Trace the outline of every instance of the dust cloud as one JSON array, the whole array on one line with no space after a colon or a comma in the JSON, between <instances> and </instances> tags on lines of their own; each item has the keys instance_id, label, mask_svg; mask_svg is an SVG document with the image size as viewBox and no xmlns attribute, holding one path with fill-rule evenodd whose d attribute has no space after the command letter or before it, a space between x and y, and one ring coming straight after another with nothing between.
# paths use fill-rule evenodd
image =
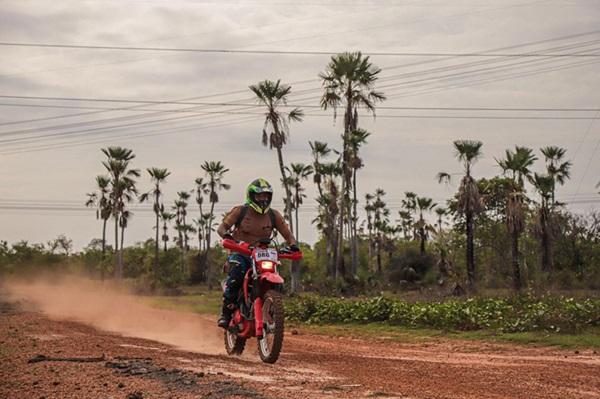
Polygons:
<instances>
[{"instance_id":1,"label":"dust cloud","mask_svg":"<svg viewBox=\"0 0 600 399\"><path fill-rule=\"evenodd\" d=\"M118 333L125 336L148 339L171 345L183 350L209 354L224 354L222 333L214 321L197 314L157 309L143 303L141 298L127 293L124 289L108 284L77 277L38 279L34 281L7 281L2 284L2 289L11 301L22 301L41 311L53 319L78 321L102 330Z\"/></svg>"}]
</instances>

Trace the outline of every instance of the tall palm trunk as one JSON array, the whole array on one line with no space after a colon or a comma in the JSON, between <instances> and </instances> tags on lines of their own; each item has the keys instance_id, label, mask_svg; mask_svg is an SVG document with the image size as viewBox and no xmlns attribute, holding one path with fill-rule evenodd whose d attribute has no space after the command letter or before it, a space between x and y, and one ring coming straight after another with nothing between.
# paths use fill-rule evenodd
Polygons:
<instances>
[{"instance_id":1,"label":"tall palm trunk","mask_svg":"<svg viewBox=\"0 0 600 399\"><path fill-rule=\"evenodd\" d=\"M299 188L295 186L295 203L296 201L295 208L295 224L296 232L295 237L298 242L299 242L299 232L298 213L300 200L299 195Z\"/></svg>"},{"instance_id":2,"label":"tall palm trunk","mask_svg":"<svg viewBox=\"0 0 600 399\"><path fill-rule=\"evenodd\" d=\"M290 229L293 233L294 229L292 214L291 199L291 191L288 184L283 159L281 145L278 145L276 148L278 157L278 161L282 178L283 183L286 194L286 214L287 214L290 226ZM291 293L295 293L298 288L299 266L299 261L296 260L292 261L290 266L291 284ZM279 135L279 130L276 123L274 126L277 134Z\"/></svg>"},{"instance_id":3,"label":"tall palm trunk","mask_svg":"<svg viewBox=\"0 0 600 399\"><path fill-rule=\"evenodd\" d=\"M104 281L104 270L105 264L104 266L106 247L106 230L108 218L104 218L103 220L102 237L102 253L100 269L100 273L101 281Z\"/></svg>"},{"instance_id":4,"label":"tall palm trunk","mask_svg":"<svg viewBox=\"0 0 600 399\"><path fill-rule=\"evenodd\" d=\"M155 229L156 227L155 243L154 270L153 270L155 281L158 275L159 259L159 232L160 228L159 213L159 194L158 185L157 183L155 198L155 204L154 208L156 217L156 222Z\"/></svg>"},{"instance_id":5,"label":"tall palm trunk","mask_svg":"<svg viewBox=\"0 0 600 399\"><path fill-rule=\"evenodd\" d=\"M212 290L213 286L212 285L212 267L210 254L211 244L211 234L212 230L210 224L213 219L214 210L215 202L211 200L211 204L209 222L206 235L206 248L204 257L205 261L207 276L207 280L208 290ZM210 198L212 199L214 192L214 188L211 189Z\"/></svg>"},{"instance_id":6,"label":"tall palm trunk","mask_svg":"<svg viewBox=\"0 0 600 399\"><path fill-rule=\"evenodd\" d=\"M119 260L121 268L121 278L123 273L122 268L122 252L124 245L124 236L125 226L122 226L121 228L120 247L120 258Z\"/></svg>"},{"instance_id":7,"label":"tall palm trunk","mask_svg":"<svg viewBox=\"0 0 600 399\"><path fill-rule=\"evenodd\" d=\"M521 281L521 277L519 261L519 233L514 230L511 234L511 250L512 264L513 286L516 291L520 291L522 286Z\"/></svg>"},{"instance_id":8,"label":"tall palm trunk","mask_svg":"<svg viewBox=\"0 0 600 399\"><path fill-rule=\"evenodd\" d=\"M378 273L381 273L382 271L382 267L381 250L382 238L380 233L378 233L377 236L377 246L376 250L377 254L377 269Z\"/></svg>"},{"instance_id":9,"label":"tall palm trunk","mask_svg":"<svg viewBox=\"0 0 600 399\"><path fill-rule=\"evenodd\" d=\"M474 249L473 218L473 212L469 204L469 209L466 210L466 240L467 238L466 247L466 257L467 269L468 285L470 290L473 291L475 288L475 270L474 253Z\"/></svg>"},{"instance_id":10,"label":"tall palm trunk","mask_svg":"<svg viewBox=\"0 0 600 399\"><path fill-rule=\"evenodd\" d=\"M118 230L119 228L118 223L119 219L118 212L115 216L115 223L114 228L115 236L115 260L116 264L115 273L115 277L119 280L121 279L122 275L121 268L120 270L119 251L119 239Z\"/></svg>"},{"instance_id":11,"label":"tall palm trunk","mask_svg":"<svg viewBox=\"0 0 600 399\"><path fill-rule=\"evenodd\" d=\"M353 171L353 213L351 221L352 229L352 241L351 254L352 264L351 262L352 270L352 274L355 278L357 276L358 268L358 246L357 223L357 178L357 171L356 167Z\"/></svg>"},{"instance_id":12,"label":"tall palm trunk","mask_svg":"<svg viewBox=\"0 0 600 399\"><path fill-rule=\"evenodd\" d=\"M548 223L549 224L547 207L543 207L541 210L540 225L541 223L541 238L540 243L541 249L541 266L542 270L547 272L552 270L552 263L551 242Z\"/></svg>"},{"instance_id":13,"label":"tall palm trunk","mask_svg":"<svg viewBox=\"0 0 600 399\"><path fill-rule=\"evenodd\" d=\"M277 149L278 161L279 165L285 192L286 194L286 215L288 219L290 226L290 230L294 232L293 220L292 216L291 195L291 191L288 184L286 175L281 146L277 146L276 151Z\"/></svg>"},{"instance_id":14,"label":"tall palm trunk","mask_svg":"<svg viewBox=\"0 0 600 399\"><path fill-rule=\"evenodd\" d=\"M425 231L424 227L420 227L419 231L420 241L420 253L422 256L425 255L426 251L425 244L426 242L426 238Z\"/></svg>"},{"instance_id":15,"label":"tall palm trunk","mask_svg":"<svg viewBox=\"0 0 600 399\"><path fill-rule=\"evenodd\" d=\"M165 219L165 222L163 224L163 236L166 236L167 234L168 229L167 224ZM167 247L167 240L163 240L164 246L164 251L166 252L168 248Z\"/></svg>"}]
</instances>

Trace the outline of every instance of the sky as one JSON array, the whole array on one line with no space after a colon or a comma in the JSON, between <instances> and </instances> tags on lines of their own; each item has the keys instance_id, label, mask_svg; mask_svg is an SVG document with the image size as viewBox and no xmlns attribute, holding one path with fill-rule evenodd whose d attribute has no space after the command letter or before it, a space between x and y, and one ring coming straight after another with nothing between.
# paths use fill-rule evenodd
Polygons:
<instances>
[{"instance_id":1,"label":"sky","mask_svg":"<svg viewBox=\"0 0 600 399\"><path fill-rule=\"evenodd\" d=\"M495 160L516 145L532 147L540 159L541 146L563 146L573 164L571 178L556 194L573 212L588 213L597 209L600 199L596 185L600 179L600 73L600 0L495 1L383 0L342 1L238 0L0 0L0 186L0 240L44 242L65 233L79 250L102 232L93 210L83 208L87 193L95 190L95 176L103 173L101 148L116 145L131 148L137 156L131 164L143 172L138 185L141 192L151 189L146 167L167 168L171 173L164 187L166 204L172 204L178 191L194 189L194 178L204 176L200 166L206 161L221 161L229 170L223 179L233 187L219 196L218 215L243 201L246 184L260 176L276 185L275 208L283 208L276 152L262 146L260 138L264 118L248 86L270 78L293 86L289 104L302 107L307 115L303 122L291 124L290 141L284 150L284 162L312 162L308 141L323 140L334 148L341 148L342 119L318 108L322 87L318 75L325 70L331 55L345 51L363 51L382 71L375 87L387 96L375 118L362 111L358 124L372 134L361 151L365 166L358 173L359 198L382 187L394 218L406 190L433 198L441 206L457 189L458 177L448 186L438 184L434 176L440 171L456 174L462 172L451 145L454 140L471 139L483 141L483 156L472 170L476 177L491 177L501 172ZM316 215L315 186L306 181L308 197L300 211L300 240L313 243L319 236L311 221ZM137 206L125 238L126 245L152 237L153 214ZM539 159L533 169L542 173L545 164ZM243 50L247 52L186 51L182 50ZM39 45L83 46L88 48L51 47ZM193 201L189 213L196 217Z\"/></svg>"}]
</instances>

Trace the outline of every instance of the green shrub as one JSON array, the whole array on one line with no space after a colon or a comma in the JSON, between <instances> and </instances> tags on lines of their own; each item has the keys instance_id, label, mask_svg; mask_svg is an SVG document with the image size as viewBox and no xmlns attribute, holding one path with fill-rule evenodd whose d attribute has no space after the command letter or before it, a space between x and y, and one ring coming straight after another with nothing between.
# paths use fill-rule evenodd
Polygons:
<instances>
[{"instance_id":1,"label":"green shrub","mask_svg":"<svg viewBox=\"0 0 600 399\"><path fill-rule=\"evenodd\" d=\"M577 331L587 326L600 326L600 299L575 300L571 298L551 296L535 297L527 295L506 299L471 298L464 300L453 300L442 302L423 302L411 303L381 296L373 298L357 299L324 298L315 296L306 296L286 301L286 312L288 319L308 323L360 323L381 322L412 327L423 327L447 330L470 330L491 329L506 332L518 332L542 330L552 332Z\"/></svg>"}]
</instances>

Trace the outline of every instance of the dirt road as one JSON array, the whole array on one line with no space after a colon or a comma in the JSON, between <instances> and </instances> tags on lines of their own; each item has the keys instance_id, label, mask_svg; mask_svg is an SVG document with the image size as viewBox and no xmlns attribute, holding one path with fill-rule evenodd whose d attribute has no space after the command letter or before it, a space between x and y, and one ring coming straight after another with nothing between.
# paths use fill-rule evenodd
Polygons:
<instances>
[{"instance_id":1,"label":"dirt road","mask_svg":"<svg viewBox=\"0 0 600 399\"><path fill-rule=\"evenodd\" d=\"M231 358L221 354L208 354L179 349L164 343L102 331L83 323L50 318L43 313L4 303L0 307L0 398L233 398L344 398L367 397L434 398L600 398L600 354L587 350L581 352L451 340L435 340L417 344L328 337L309 335L300 331L298 335L286 334L284 348L279 362L273 366L260 363L252 340L242 358ZM219 333L198 330L198 339ZM198 315L198 326L205 330L211 328Z\"/></svg>"}]
</instances>

